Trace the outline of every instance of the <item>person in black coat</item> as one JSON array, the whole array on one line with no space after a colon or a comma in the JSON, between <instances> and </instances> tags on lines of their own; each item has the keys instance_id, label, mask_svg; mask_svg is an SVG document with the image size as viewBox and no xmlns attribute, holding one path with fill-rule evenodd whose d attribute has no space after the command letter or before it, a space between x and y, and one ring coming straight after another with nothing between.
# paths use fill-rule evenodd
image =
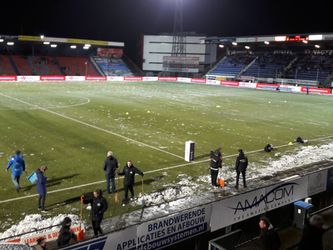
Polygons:
<instances>
[{"instance_id":1,"label":"person in black coat","mask_svg":"<svg viewBox=\"0 0 333 250\"><path fill-rule=\"evenodd\" d=\"M92 225L94 232L95 237L97 237L99 232L103 236L103 232L100 225L103 219L104 214L108 207L108 204L106 200L103 196L102 194L102 190L98 189L97 190L93 192L93 197L87 197L84 199L84 203L90 203L91 207L91 215Z\"/></svg>"},{"instance_id":2,"label":"person in black coat","mask_svg":"<svg viewBox=\"0 0 333 250\"><path fill-rule=\"evenodd\" d=\"M308 220L303 230L303 232L301 240L299 244L298 250L310 250L314 249L319 250L323 250L323 243L322 239L323 235L327 230L323 228L324 222L322 216L318 214L315 214Z\"/></svg>"},{"instance_id":3,"label":"person in black coat","mask_svg":"<svg viewBox=\"0 0 333 250\"><path fill-rule=\"evenodd\" d=\"M276 250L280 249L281 243L280 238L278 234L275 230L272 225L269 221L267 217L262 216L259 221L260 233L259 240L260 238L261 244L261 249L264 250Z\"/></svg>"},{"instance_id":4,"label":"person in black coat","mask_svg":"<svg viewBox=\"0 0 333 250\"><path fill-rule=\"evenodd\" d=\"M221 147L220 147L214 151L211 151L210 156L210 167L211 179L211 183L213 187L218 186L217 180L219 169L220 168L222 168L222 158Z\"/></svg>"},{"instance_id":5,"label":"person in black coat","mask_svg":"<svg viewBox=\"0 0 333 250\"><path fill-rule=\"evenodd\" d=\"M236 183L235 188L237 188L238 190L239 184L239 179L240 173L242 173L244 189L245 188L247 187L246 182L246 171L248 164L248 159L245 155L242 149L239 149L239 154L236 160L235 169L237 174L236 179Z\"/></svg>"},{"instance_id":6,"label":"person in black coat","mask_svg":"<svg viewBox=\"0 0 333 250\"><path fill-rule=\"evenodd\" d=\"M113 152L111 151L110 150L107 154L107 157L104 163L104 165L103 169L105 173L107 186L107 191L110 195L111 192L110 187L110 183L111 181L112 188L112 192L114 192L116 191L115 180L115 174L116 170L118 167L118 163L117 159L113 156Z\"/></svg>"},{"instance_id":7,"label":"person in black coat","mask_svg":"<svg viewBox=\"0 0 333 250\"><path fill-rule=\"evenodd\" d=\"M37 192L39 196L38 201L38 209L42 211L45 211L45 201L47 192L46 187L47 177L44 175L46 170L48 169L46 165L45 167L44 165L37 169L36 173L37 177Z\"/></svg>"},{"instance_id":8,"label":"person in black coat","mask_svg":"<svg viewBox=\"0 0 333 250\"><path fill-rule=\"evenodd\" d=\"M63 247L71 243L72 240L72 244L73 243L77 241L77 238L75 234L70 230L72 220L68 217L65 217L61 224L62 225L60 231L59 230L59 235L57 241L58 248L59 247Z\"/></svg>"},{"instance_id":9,"label":"person in black coat","mask_svg":"<svg viewBox=\"0 0 333 250\"><path fill-rule=\"evenodd\" d=\"M124 167L122 172L119 172L118 175L124 176L124 186L125 196L123 200L123 204L129 203L128 202L128 189L131 193L131 199L135 198L134 197L134 191L133 187L135 182L135 174L138 174L142 176L143 177L144 175L142 171L137 168L133 165L132 161L129 160Z\"/></svg>"}]
</instances>

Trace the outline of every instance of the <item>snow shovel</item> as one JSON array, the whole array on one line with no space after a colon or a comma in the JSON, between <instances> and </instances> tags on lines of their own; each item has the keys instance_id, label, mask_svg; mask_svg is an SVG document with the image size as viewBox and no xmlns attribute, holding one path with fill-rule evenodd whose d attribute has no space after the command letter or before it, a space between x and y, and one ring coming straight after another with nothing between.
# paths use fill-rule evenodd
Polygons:
<instances>
[{"instance_id":1,"label":"snow shovel","mask_svg":"<svg viewBox=\"0 0 333 250\"><path fill-rule=\"evenodd\" d=\"M141 210L140 219L142 219L145 206L144 194L144 190L143 183L144 181L142 176L142 180L141 182L142 186L141 184L142 190L142 195Z\"/></svg>"},{"instance_id":2,"label":"snow shovel","mask_svg":"<svg viewBox=\"0 0 333 250\"><path fill-rule=\"evenodd\" d=\"M77 240L80 241L84 240L84 228L82 227L83 215L83 201L84 197L85 196L81 195L80 200L80 229L78 233L77 234Z\"/></svg>"},{"instance_id":3,"label":"snow shovel","mask_svg":"<svg viewBox=\"0 0 333 250\"><path fill-rule=\"evenodd\" d=\"M115 178L116 194L115 192L115 203L118 204L119 203L118 194L118 190L117 186L118 188L117 183L117 178Z\"/></svg>"}]
</instances>

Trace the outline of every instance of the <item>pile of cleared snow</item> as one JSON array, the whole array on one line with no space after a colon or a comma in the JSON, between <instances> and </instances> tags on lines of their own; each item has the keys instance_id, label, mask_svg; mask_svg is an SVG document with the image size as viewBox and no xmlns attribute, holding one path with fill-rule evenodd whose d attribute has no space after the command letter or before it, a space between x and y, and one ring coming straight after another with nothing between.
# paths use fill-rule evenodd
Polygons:
<instances>
[{"instance_id":1,"label":"pile of cleared snow","mask_svg":"<svg viewBox=\"0 0 333 250\"><path fill-rule=\"evenodd\" d=\"M58 225L62 222L65 217L69 217L72 221L72 225L78 225L80 222L79 218L77 215L67 214L61 214L55 217L49 218L45 218L40 214L30 214L32 215L28 215L21 221L16 225L14 225L3 233L0 233L0 239L1 239L33 231ZM38 231L38 233L42 233L46 231L48 231L51 229L48 229L44 230ZM51 230L54 230L61 227L59 226L57 227L53 227ZM35 234L36 233L31 233L29 234L24 235L27 236Z\"/></svg>"}]
</instances>

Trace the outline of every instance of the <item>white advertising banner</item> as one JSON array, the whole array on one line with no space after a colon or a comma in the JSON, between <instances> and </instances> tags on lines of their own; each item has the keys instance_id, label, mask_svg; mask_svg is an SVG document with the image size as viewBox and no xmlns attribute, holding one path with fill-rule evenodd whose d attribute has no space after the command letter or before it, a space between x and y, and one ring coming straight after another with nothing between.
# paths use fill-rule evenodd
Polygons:
<instances>
[{"instance_id":1,"label":"white advertising banner","mask_svg":"<svg viewBox=\"0 0 333 250\"><path fill-rule=\"evenodd\" d=\"M144 77L143 76L142 81L158 81L158 77Z\"/></svg>"},{"instance_id":2,"label":"white advertising banner","mask_svg":"<svg viewBox=\"0 0 333 250\"><path fill-rule=\"evenodd\" d=\"M124 77L122 76L107 76L107 81L124 81Z\"/></svg>"},{"instance_id":3,"label":"white advertising banner","mask_svg":"<svg viewBox=\"0 0 333 250\"><path fill-rule=\"evenodd\" d=\"M103 249L108 250L106 249L123 250L136 249L137 241L137 226L131 226L133 227L129 227L124 230L115 232L109 235L105 243L105 245Z\"/></svg>"},{"instance_id":4,"label":"white advertising banner","mask_svg":"<svg viewBox=\"0 0 333 250\"><path fill-rule=\"evenodd\" d=\"M327 169L321 171L308 175L308 196L314 195L318 193L326 191L327 183Z\"/></svg>"},{"instance_id":5,"label":"white advertising banner","mask_svg":"<svg viewBox=\"0 0 333 250\"><path fill-rule=\"evenodd\" d=\"M66 76L66 81L85 81L85 76Z\"/></svg>"},{"instance_id":6,"label":"white advertising banner","mask_svg":"<svg viewBox=\"0 0 333 250\"><path fill-rule=\"evenodd\" d=\"M245 220L271 210L284 206L293 202L304 198L308 196L307 190L308 184L308 177L306 176L298 179L286 182L281 182L275 185L260 189L222 200L213 204L212 210L211 227L211 231L215 231L238 222Z\"/></svg>"},{"instance_id":7,"label":"white advertising banner","mask_svg":"<svg viewBox=\"0 0 333 250\"><path fill-rule=\"evenodd\" d=\"M248 88L254 88L255 89L257 85L256 83L250 82L239 82L239 87Z\"/></svg>"},{"instance_id":8,"label":"white advertising banner","mask_svg":"<svg viewBox=\"0 0 333 250\"><path fill-rule=\"evenodd\" d=\"M191 78L178 77L177 82L180 82L191 83Z\"/></svg>"},{"instance_id":9,"label":"white advertising banner","mask_svg":"<svg viewBox=\"0 0 333 250\"><path fill-rule=\"evenodd\" d=\"M17 81L30 82L40 81L40 76L24 75L19 75L21 76L17 76Z\"/></svg>"},{"instance_id":10,"label":"white advertising banner","mask_svg":"<svg viewBox=\"0 0 333 250\"><path fill-rule=\"evenodd\" d=\"M211 85L220 85L220 81L218 80L213 80L207 79L206 82L206 84Z\"/></svg>"}]
</instances>

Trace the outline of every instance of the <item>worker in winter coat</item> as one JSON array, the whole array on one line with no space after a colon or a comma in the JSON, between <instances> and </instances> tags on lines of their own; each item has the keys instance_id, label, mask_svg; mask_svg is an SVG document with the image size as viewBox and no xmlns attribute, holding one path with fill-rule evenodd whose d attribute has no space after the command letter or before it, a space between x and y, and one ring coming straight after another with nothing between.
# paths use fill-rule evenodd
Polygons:
<instances>
[{"instance_id":1,"label":"worker in winter coat","mask_svg":"<svg viewBox=\"0 0 333 250\"><path fill-rule=\"evenodd\" d=\"M212 150L210 154L210 167L211 179L211 183L213 187L219 186L217 182L218 173L220 168L222 168L222 158L221 147L220 147L214 151Z\"/></svg>"},{"instance_id":2,"label":"worker in winter coat","mask_svg":"<svg viewBox=\"0 0 333 250\"><path fill-rule=\"evenodd\" d=\"M103 235L103 232L101 227L101 223L105 212L108 208L108 204L105 198L103 197L102 190L98 189L97 190L93 192L93 197L89 200L88 201L91 205L91 215L92 225L94 232L94 234L97 238L98 234Z\"/></svg>"},{"instance_id":3,"label":"worker in winter coat","mask_svg":"<svg viewBox=\"0 0 333 250\"><path fill-rule=\"evenodd\" d=\"M45 211L45 200L47 192L46 189L46 185L47 177L44 175L46 170L47 170L47 166L41 166L41 167L37 169L36 173L37 177L37 192L39 196L38 203L38 209L42 211L42 212Z\"/></svg>"},{"instance_id":4,"label":"worker in winter coat","mask_svg":"<svg viewBox=\"0 0 333 250\"><path fill-rule=\"evenodd\" d=\"M115 172L118 167L118 163L117 159L113 156L113 152L112 151L108 151L106 160L105 160L103 169L105 173L107 186L107 191L110 195L111 192L110 187L110 183L111 181L112 191L113 192L117 191L116 190L115 181Z\"/></svg>"},{"instance_id":5,"label":"worker in winter coat","mask_svg":"<svg viewBox=\"0 0 333 250\"><path fill-rule=\"evenodd\" d=\"M71 229L71 224L72 220L68 217L65 217L61 224L61 228L59 232L59 237L58 235L57 243L58 247L63 247L70 244L71 243L73 243L77 241L77 237Z\"/></svg>"},{"instance_id":6,"label":"worker in winter coat","mask_svg":"<svg viewBox=\"0 0 333 250\"><path fill-rule=\"evenodd\" d=\"M133 165L132 161L129 160L124 167L122 172L118 173L118 175L120 175L124 176L124 186L125 196L123 200L124 205L125 204L128 203L128 191L132 192L131 193L131 199L135 198L134 197L134 191L133 187L135 182L135 174L138 174L142 176L143 177L144 175L142 171L137 168Z\"/></svg>"},{"instance_id":7,"label":"worker in winter coat","mask_svg":"<svg viewBox=\"0 0 333 250\"><path fill-rule=\"evenodd\" d=\"M22 174L25 170L25 162L21 153L21 151L17 150L15 154L16 155L11 156L11 157L7 165L6 171L7 169L7 172L9 168L12 168L12 173L11 175L12 181L14 185L17 192L19 192L20 188L20 178Z\"/></svg>"},{"instance_id":8,"label":"worker in winter coat","mask_svg":"<svg viewBox=\"0 0 333 250\"><path fill-rule=\"evenodd\" d=\"M242 149L239 149L239 154L236 160L235 169L237 174L236 179L236 183L235 188L237 188L238 190L239 184L239 179L240 173L242 173L244 189L245 188L247 187L246 182L246 171L248 164L248 159L245 155Z\"/></svg>"}]
</instances>

